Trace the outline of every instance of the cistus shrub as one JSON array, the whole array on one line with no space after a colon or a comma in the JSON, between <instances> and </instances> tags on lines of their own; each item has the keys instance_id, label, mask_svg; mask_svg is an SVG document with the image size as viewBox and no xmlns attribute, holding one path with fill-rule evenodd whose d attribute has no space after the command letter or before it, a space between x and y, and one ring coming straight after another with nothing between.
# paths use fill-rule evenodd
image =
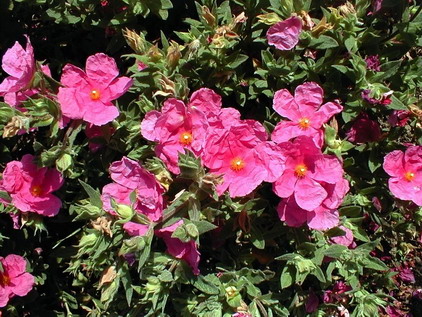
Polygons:
<instances>
[{"instance_id":1,"label":"cistus shrub","mask_svg":"<svg viewBox=\"0 0 422 317\"><path fill-rule=\"evenodd\" d=\"M0 2L0 54L2 58L0 77L0 316L171 316L246 317L289 316L422 317L422 60L422 7L417 0L353 0L347 1L275 0L143 0L5 0Z\"/></svg>"}]
</instances>

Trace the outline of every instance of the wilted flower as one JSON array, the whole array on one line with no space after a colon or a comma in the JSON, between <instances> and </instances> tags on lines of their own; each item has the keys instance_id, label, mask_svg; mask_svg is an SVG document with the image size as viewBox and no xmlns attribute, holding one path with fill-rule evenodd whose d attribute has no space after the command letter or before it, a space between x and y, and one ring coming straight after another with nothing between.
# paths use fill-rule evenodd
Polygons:
<instances>
[{"instance_id":1,"label":"wilted flower","mask_svg":"<svg viewBox=\"0 0 422 317\"><path fill-rule=\"evenodd\" d=\"M422 146L411 146L406 149L405 153L399 150L396 150L386 155L384 159L383 167L387 174L391 176L388 182L389 188L394 196L402 200L408 200L412 201L419 206L422 206Z\"/></svg>"},{"instance_id":2,"label":"wilted flower","mask_svg":"<svg viewBox=\"0 0 422 317\"><path fill-rule=\"evenodd\" d=\"M380 64L379 56L377 55L370 55L372 56L368 56L365 58L366 66L367 64L367 69L370 70L377 72L381 71Z\"/></svg>"},{"instance_id":3,"label":"wilted flower","mask_svg":"<svg viewBox=\"0 0 422 317\"><path fill-rule=\"evenodd\" d=\"M362 99L371 104L378 104L385 105L389 105L392 101L390 97L393 92L394 91L391 91L381 94L381 96L376 98L374 97L374 93L373 91L369 89L366 89L362 91L361 95Z\"/></svg>"},{"instance_id":4,"label":"wilted flower","mask_svg":"<svg viewBox=\"0 0 422 317\"><path fill-rule=\"evenodd\" d=\"M352 288L342 281L336 281L334 285L332 289L333 290L327 290L324 292L323 299L324 303L336 303L340 302L343 296L342 294L348 291L352 290Z\"/></svg>"},{"instance_id":5,"label":"wilted flower","mask_svg":"<svg viewBox=\"0 0 422 317\"><path fill-rule=\"evenodd\" d=\"M299 36L302 28L302 23L300 18L293 16L285 20L277 23L270 27L267 32L266 36L269 44L274 45L277 49L282 50L289 50L296 46L299 40Z\"/></svg>"},{"instance_id":6,"label":"wilted flower","mask_svg":"<svg viewBox=\"0 0 422 317\"><path fill-rule=\"evenodd\" d=\"M388 123L392 126L394 127L398 126L402 127L406 125L412 114L413 113L407 110L395 110L389 115L388 119Z\"/></svg>"},{"instance_id":7,"label":"wilted flower","mask_svg":"<svg viewBox=\"0 0 422 317\"><path fill-rule=\"evenodd\" d=\"M11 203L18 209L23 212L34 212L44 216L54 216L58 213L61 206L61 200L51 193L62 187L63 181L62 175L56 169L44 167L39 168L33 163L34 157L28 154L23 156L21 161L12 161L7 164L3 174L3 178L0 182L0 187L7 192L11 197Z\"/></svg>"},{"instance_id":8,"label":"wilted flower","mask_svg":"<svg viewBox=\"0 0 422 317\"><path fill-rule=\"evenodd\" d=\"M109 140L112 134L114 133L115 129L110 125L97 126L92 124L87 124L87 125L85 129L85 133L89 140L88 145L91 152L95 152L102 148L103 144L96 142L95 138L102 138L106 140Z\"/></svg>"},{"instance_id":9,"label":"wilted flower","mask_svg":"<svg viewBox=\"0 0 422 317\"><path fill-rule=\"evenodd\" d=\"M160 229L155 231L155 234L159 237L163 238L167 246L167 252L176 258L185 260L189 265L192 268L193 274L197 275L201 274L198 268L200 258L200 254L197 248L197 243L193 240L187 241L189 242L184 242L177 238L172 237L173 232L180 226L183 224L183 220L179 220L179 221L170 226Z\"/></svg>"},{"instance_id":10,"label":"wilted flower","mask_svg":"<svg viewBox=\"0 0 422 317\"><path fill-rule=\"evenodd\" d=\"M279 143L287 141L299 136L310 136L318 147L321 147L323 143L323 134L322 125L328 121L332 116L342 111L343 107L335 102L329 102L322 105L323 99L323 90L319 85L313 82L307 82L297 87L294 96L286 89L279 90L275 94L273 104L274 110L282 116L289 119L291 121L282 121L278 123L272 134L271 138L274 142Z\"/></svg>"},{"instance_id":11,"label":"wilted flower","mask_svg":"<svg viewBox=\"0 0 422 317\"><path fill-rule=\"evenodd\" d=\"M65 65L61 78L61 82L64 87L60 87L57 97L60 104L63 115L72 119L82 119L87 122L100 126L112 121L120 114L117 107L113 105L111 101L116 99L126 92L132 84L132 80L127 77L117 77L119 73L116 63L114 59L102 53L98 53L87 58L86 66L86 72L76 66L69 64Z\"/></svg>"},{"instance_id":12,"label":"wilted flower","mask_svg":"<svg viewBox=\"0 0 422 317\"><path fill-rule=\"evenodd\" d=\"M357 117L353 124L349 130L346 134L348 140L354 143L360 144L370 142L375 142L381 140L381 130L379 124L375 121L370 119L365 112Z\"/></svg>"},{"instance_id":13,"label":"wilted flower","mask_svg":"<svg viewBox=\"0 0 422 317\"><path fill-rule=\"evenodd\" d=\"M32 289L35 282L34 276L26 272L26 261L23 257L14 254L10 254L4 258L0 256L0 262L3 270L0 273L0 307L4 307L8 304L9 300L15 296L24 296L28 294Z\"/></svg>"}]
</instances>

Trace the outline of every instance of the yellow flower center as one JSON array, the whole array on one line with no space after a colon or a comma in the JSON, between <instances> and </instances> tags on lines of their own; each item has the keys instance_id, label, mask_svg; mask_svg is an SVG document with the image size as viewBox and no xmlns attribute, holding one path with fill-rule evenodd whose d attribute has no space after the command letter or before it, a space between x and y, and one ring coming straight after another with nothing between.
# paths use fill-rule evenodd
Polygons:
<instances>
[{"instance_id":1,"label":"yellow flower center","mask_svg":"<svg viewBox=\"0 0 422 317\"><path fill-rule=\"evenodd\" d=\"M191 144L193 140L192 134L189 132L184 132L180 134L180 138L179 139L180 143L186 146Z\"/></svg>"},{"instance_id":2,"label":"yellow flower center","mask_svg":"<svg viewBox=\"0 0 422 317\"><path fill-rule=\"evenodd\" d=\"M300 128L305 130L309 128L310 124L310 120L308 118L304 117L300 119L298 123Z\"/></svg>"},{"instance_id":3,"label":"yellow flower center","mask_svg":"<svg viewBox=\"0 0 422 317\"><path fill-rule=\"evenodd\" d=\"M297 177L301 178L305 176L308 170L306 166L307 165L302 164L298 164L295 168L294 172Z\"/></svg>"},{"instance_id":4,"label":"yellow flower center","mask_svg":"<svg viewBox=\"0 0 422 317\"><path fill-rule=\"evenodd\" d=\"M37 185L30 187L30 192L34 197L38 197L42 195L43 190L41 186Z\"/></svg>"},{"instance_id":5,"label":"yellow flower center","mask_svg":"<svg viewBox=\"0 0 422 317\"><path fill-rule=\"evenodd\" d=\"M405 173L404 176L405 179L410 182L411 181L415 178L415 174L412 172L409 171Z\"/></svg>"},{"instance_id":6,"label":"yellow flower center","mask_svg":"<svg viewBox=\"0 0 422 317\"><path fill-rule=\"evenodd\" d=\"M233 171L239 171L243 169L245 165L245 163L241 158L237 157L233 159L232 159L230 163L230 166Z\"/></svg>"},{"instance_id":7,"label":"yellow flower center","mask_svg":"<svg viewBox=\"0 0 422 317\"><path fill-rule=\"evenodd\" d=\"M0 272L0 286L6 286L10 284L10 277L5 273L7 272Z\"/></svg>"},{"instance_id":8,"label":"yellow flower center","mask_svg":"<svg viewBox=\"0 0 422 317\"><path fill-rule=\"evenodd\" d=\"M90 98L93 100L98 100L100 97L100 92L99 90L95 90L95 89L91 91L90 94Z\"/></svg>"}]
</instances>

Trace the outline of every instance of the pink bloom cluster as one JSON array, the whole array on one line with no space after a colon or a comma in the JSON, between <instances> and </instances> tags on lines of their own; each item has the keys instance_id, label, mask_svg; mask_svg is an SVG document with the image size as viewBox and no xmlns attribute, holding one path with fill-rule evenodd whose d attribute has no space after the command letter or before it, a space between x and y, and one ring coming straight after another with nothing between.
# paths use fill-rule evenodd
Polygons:
<instances>
[{"instance_id":1,"label":"pink bloom cluster","mask_svg":"<svg viewBox=\"0 0 422 317\"><path fill-rule=\"evenodd\" d=\"M111 101L115 100L126 92L132 84L132 80L127 77L118 77L119 73L116 63L114 59L102 53L98 53L89 57L86 62L86 72L76 66L69 64L65 65L62 73L61 82L64 87L60 87L57 97L60 104L63 115L72 119L82 119L87 122L97 125L103 125L115 119L119 114L117 107L113 105Z\"/></svg>"},{"instance_id":2,"label":"pink bloom cluster","mask_svg":"<svg viewBox=\"0 0 422 317\"><path fill-rule=\"evenodd\" d=\"M152 222L157 222L161 219L164 206L163 196L164 192L163 188L152 174L139 165L139 163L124 156L120 161L113 162L109 169L111 177L114 182L104 186L101 198L103 202L103 209L116 216L116 212L112 205L112 198L116 204L121 204L131 206L135 212L144 215ZM169 253L177 258L185 260L193 269L194 274L199 274L198 266L199 260L199 254L195 241L183 242L176 238L171 237L172 233L184 222L181 220L171 226L156 230L155 234L159 237L163 238L167 246ZM150 226L129 221L122 226L128 234L133 236L146 234ZM136 197L134 202L131 202L130 196L134 192Z\"/></svg>"},{"instance_id":3,"label":"pink bloom cluster","mask_svg":"<svg viewBox=\"0 0 422 317\"><path fill-rule=\"evenodd\" d=\"M25 50L17 41L13 47L9 48L4 55L2 61L2 68L9 75L0 85L0 96L4 97L4 101L13 107L17 106L28 98L38 93L38 89L31 87L36 70L33 48L31 44L28 36L26 36L27 42ZM42 65L42 70L46 75L51 75L48 66Z\"/></svg>"},{"instance_id":4,"label":"pink bloom cluster","mask_svg":"<svg viewBox=\"0 0 422 317\"><path fill-rule=\"evenodd\" d=\"M141 124L141 133L147 139L158 143L155 150L156 154L164 161L172 172L179 173L177 162L179 153L183 153L184 149L188 149L203 160L204 165L209 168L212 173L223 174L223 182L217 188L219 195L228 190L232 198L249 194L260 184L264 181L274 181L280 176L283 160L280 153L275 150L275 144L267 140L268 136L263 126L255 120L241 120L239 112L232 108L221 109L221 97L210 89L202 88L192 94L190 101L187 106L181 101L173 98L166 101L161 112L152 111L147 114Z\"/></svg>"},{"instance_id":5,"label":"pink bloom cluster","mask_svg":"<svg viewBox=\"0 0 422 317\"><path fill-rule=\"evenodd\" d=\"M12 161L7 164L3 173L3 177L0 183L0 189L7 192L11 197L11 204L23 212L34 212L44 216L55 216L61 207L61 200L51 193L62 187L63 181L62 175L56 169L44 167L39 168L33 163L34 157L28 154L23 156L21 161Z\"/></svg>"},{"instance_id":6,"label":"pink bloom cluster","mask_svg":"<svg viewBox=\"0 0 422 317\"><path fill-rule=\"evenodd\" d=\"M291 141L279 144L280 150L286 158L285 168L280 178L275 181L273 185L273 189L276 194L283 199L278 206L277 209L280 219L284 221L290 226L299 226L306 222L310 228L321 230L325 230L337 225L339 220L337 210L349 188L348 182L343 177L344 172L341 163L335 156L323 154L310 137L304 136L300 136Z\"/></svg>"},{"instance_id":7,"label":"pink bloom cluster","mask_svg":"<svg viewBox=\"0 0 422 317\"><path fill-rule=\"evenodd\" d=\"M0 256L0 262L3 269L0 273L0 307L4 307L8 304L9 300L15 296L24 296L28 294L32 289L35 282L34 276L26 272L26 260L22 257L14 254L10 254L4 258Z\"/></svg>"},{"instance_id":8,"label":"pink bloom cluster","mask_svg":"<svg viewBox=\"0 0 422 317\"><path fill-rule=\"evenodd\" d=\"M164 205L163 198L164 189L158 182L153 174L146 170L136 162L124 156L120 161L113 162L109 169L111 177L114 182L104 186L101 198L103 202L103 208L110 213L115 215L116 213L111 203L112 198L116 203L131 206L135 212L145 215L153 222L161 219ZM128 221L123 227L131 235L144 235L148 230L149 226ZM130 194L135 191L136 199L133 205L130 199Z\"/></svg>"},{"instance_id":9,"label":"pink bloom cluster","mask_svg":"<svg viewBox=\"0 0 422 317\"><path fill-rule=\"evenodd\" d=\"M388 182L389 188L393 195L399 199L413 201L417 206L422 206L422 146L409 146L405 152L398 150L393 151L386 155L384 159L383 167L387 174L391 177Z\"/></svg>"},{"instance_id":10,"label":"pink bloom cluster","mask_svg":"<svg viewBox=\"0 0 422 317\"><path fill-rule=\"evenodd\" d=\"M293 16L285 20L277 23L270 27L267 32L266 36L269 44L274 45L277 49L282 50L289 50L296 46L299 40L299 36L302 29L302 23L300 18Z\"/></svg>"},{"instance_id":11,"label":"pink bloom cluster","mask_svg":"<svg viewBox=\"0 0 422 317\"><path fill-rule=\"evenodd\" d=\"M282 89L276 92L274 98L273 107L276 112L289 120L279 122L274 130L272 134L271 139L277 143L287 141L299 136L310 136L318 147L322 147L323 143L323 135L324 131L322 128L323 124L329 121L332 116L342 111L342 106L334 102L330 102L323 104L323 90L317 83L311 82L307 82L297 87L294 96L286 89Z\"/></svg>"}]
</instances>

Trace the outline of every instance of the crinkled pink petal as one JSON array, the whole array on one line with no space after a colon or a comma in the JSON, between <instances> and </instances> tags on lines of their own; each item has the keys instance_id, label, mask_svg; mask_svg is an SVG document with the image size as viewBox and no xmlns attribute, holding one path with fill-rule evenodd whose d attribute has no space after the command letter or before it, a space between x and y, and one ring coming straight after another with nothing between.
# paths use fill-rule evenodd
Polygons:
<instances>
[{"instance_id":1,"label":"crinkled pink petal","mask_svg":"<svg viewBox=\"0 0 422 317\"><path fill-rule=\"evenodd\" d=\"M119 184L111 183L104 186L102 192L101 199L103 203L103 209L113 215L115 215L115 212L111 205L111 201L113 198L115 202L119 204L131 205L130 195L133 191L133 189L124 186Z\"/></svg>"},{"instance_id":2,"label":"crinkled pink petal","mask_svg":"<svg viewBox=\"0 0 422 317\"><path fill-rule=\"evenodd\" d=\"M243 120L243 123L245 123L249 125L252 129L254 133L255 136L262 141L266 141L268 138L268 134L265 128L259 121L251 119L246 119L248 120Z\"/></svg>"},{"instance_id":3,"label":"crinkled pink petal","mask_svg":"<svg viewBox=\"0 0 422 317\"><path fill-rule=\"evenodd\" d=\"M31 209L27 211L32 211L44 216L51 217L57 215L60 209L62 204L60 199L57 197L51 194L47 194L47 195L41 197L37 197L30 203Z\"/></svg>"},{"instance_id":4,"label":"crinkled pink petal","mask_svg":"<svg viewBox=\"0 0 422 317\"><path fill-rule=\"evenodd\" d=\"M345 234L341 236L339 236L331 237L330 239L333 243L343 245L347 247L353 243L354 236L353 235L352 231L348 228L342 225L338 227L345 232Z\"/></svg>"},{"instance_id":5,"label":"crinkled pink petal","mask_svg":"<svg viewBox=\"0 0 422 317\"><path fill-rule=\"evenodd\" d=\"M323 184L324 189L327 191L327 198L324 200L323 205L328 208L330 209L334 209L338 208L341 204L343 200L344 197L349 190L349 184L347 180L343 179L338 182L334 184L330 184L326 183Z\"/></svg>"},{"instance_id":6,"label":"crinkled pink petal","mask_svg":"<svg viewBox=\"0 0 422 317\"><path fill-rule=\"evenodd\" d=\"M73 119L82 119L84 114L84 110L80 106L77 99L77 90L73 88L66 88L60 87L57 96L59 102L61 107L62 114L68 118Z\"/></svg>"},{"instance_id":7,"label":"crinkled pink petal","mask_svg":"<svg viewBox=\"0 0 422 317\"><path fill-rule=\"evenodd\" d=\"M281 200L277 207L277 210L280 220L284 221L288 226L295 227L299 227L305 223L307 219L307 212L299 207L294 201L294 198L290 197L291 198L283 199Z\"/></svg>"},{"instance_id":8,"label":"crinkled pink petal","mask_svg":"<svg viewBox=\"0 0 422 317\"><path fill-rule=\"evenodd\" d=\"M285 166L286 158L280 150L278 146L272 142L266 142L259 144L256 148L256 152L258 153L262 163L267 171L267 174L264 181L270 182L274 182L282 175L285 170Z\"/></svg>"},{"instance_id":9,"label":"crinkled pink petal","mask_svg":"<svg viewBox=\"0 0 422 317\"><path fill-rule=\"evenodd\" d=\"M145 236L149 229L149 227L148 225L140 224L132 222L128 222L123 225L124 230L131 236Z\"/></svg>"},{"instance_id":10,"label":"crinkled pink petal","mask_svg":"<svg viewBox=\"0 0 422 317\"><path fill-rule=\"evenodd\" d=\"M0 308L7 306L7 305L9 301L14 295L11 290L10 288L6 288L0 287Z\"/></svg>"},{"instance_id":11,"label":"crinkled pink petal","mask_svg":"<svg viewBox=\"0 0 422 317\"><path fill-rule=\"evenodd\" d=\"M286 170L283 174L278 180L273 183L273 190L279 197L284 198L290 197L294 192L296 183L297 182L297 178L295 175L293 170Z\"/></svg>"},{"instance_id":12,"label":"crinkled pink petal","mask_svg":"<svg viewBox=\"0 0 422 317\"><path fill-rule=\"evenodd\" d=\"M3 259L2 264L7 272L7 273L10 278L14 278L20 275L26 271L26 260L22 257L14 254L10 254Z\"/></svg>"},{"instance_id":13,"label":"crinkled pink petal","mask_svg":"<svg viewBox=\"0 0 422 317\"><path fill-rule=\"evenodd\" d=\"M50 193L57 190L62 186L64 182L62 174L57 170L55 169L49 169L45 168L46 172L43 181L43 188L44 192L46 192Z\"/></svg>"},{"instance_id":14,"label":"crinkled pink petal","mask_svg":"<svg viewBox=\"0 0 422 317\"><path fill-rule=\"evenodd\" d=\"M321 106L315 113L312 120L312 124L315 128L319 128L320 127L325 123L329 121L331 117L338 113L340 113L343 109L343 108L340 104L332 102L328 102Z\"/></svg>"},{"instance_id":15,"label":"crinkled pink petal","mask_svg":"<svg viewBox=\"0 0 422 317\"><path fill-rule=\"evenodd\" d=\"M406 179L402 178L390 178L388 182L389 188L391 192L392 192L394 196L402 200L413 200L414 197L416 193L420 191L420 188L421 184L419 184L419 186L412 181L407 181Z\"/></svg>"},{"instance_id":16,"label":"crinkled pink petal","mask_svg":"<svg viewBox=\"0 0 422 317\"><path fill-rule=\"evenodd\" d=\"M307 107L310 109L316 110L322 104L323 98L323 90L317 83L313 82L307 82L298 86L295 91L295 95L294 99L301 109L303 107Z\"/></svg>"},{"instance_id":17,"label":"crinkled pink petal","mask_svg":"<svg viewBox=\"0 0 422 317\"><path fill-rule=\"evenodd\" d=\"M311 211L320 206L325 198L327 197L327 193L323 187L317 182L313 180L309 177L306 176L302 178L299 178L296 183L294 195L297 203L299 207L306 210Z\"/></svg>"},{"instance_id":18,"label":"crinkled pink petal","mask_svg":"<svg viewBox=\"0 0 422 317\"><path fill-rule=\"evenodd\" d=\"M100 101L86 100L85 107L85 112L83 118L84 121L97 125L103 125L113 120L119 116L119 111L116 106L110 103L106 104Z\"/></svg>"},{"instance_id":19,"label":"crinkled pink petal","mask_svg":"<svg viewBox=\"0 0 422 317\"><path fill-rule=\"evenodd\" d=\"M157 120L161 117L161 113L157 111L153 110L155 111L149 111L145 116L142 122L141 123L141 133L144 138L150 141L157 141L159 140L159 136L157 135L155 127L156 127Z\"/></svg>"},{"instance_id":20,"label":"crinkled pink petal","mask_svg":"<svg viewBox=\"0 0 422 317\"><path fill-rule=\"evenodd\" d=\"M8 49L4 55L2 61L2 67L5 72L12 76L16 78L26 77L25 81L29 82L33 75L35 66L35 61L32 46L28 37L26 35L27 41L26 50L17 42L15 42L14 46Z\"/></svg>"},{"instance_id":21,"label":"crinkled pink petal","mask_svg":"<svg viewBox=\"0 0 422 317\"><path fill-rule=\"evenodd\" d=\"M133 160L126 157L123 157L121 160L113 162L110 166L109 170L111 177L115 182L128 188L135 189L145 176L149 177L150 176L154 177L142 169L138 162Z\"/></svg>"},{"instance_id":22,"label":"crinkled pink petal","mask_svg":"<svg viewBox=\"0 0 422 317\"><path fill-rule=\"evenodd\" d=\"M12 292L17 295L20 296L24 296L28 294L32 289L35 282L34 276L28 273L24 273L11 279L11 282L9 286Z\"/></svg>"},{"instance_id":23,"label":"crinkled pink petal","mask_svg":"<svg viewBox=\"0 0 422 317\"><path fill-rule=\"evenodd\" d=\"M404 169L404 162L403 164L404 158L404 154L403 152L399 150L395 150L395 151L388 153L384 158L384 160L383 167L387 174L394 177L402 177L406 171Z\"/></svg>"},{"instance_id":24,"label":"crinkled pink petal","mask_svg":"<svg viewBox=\"0 0 422 317\"><path fill-rule=\"evenodd\" d=\"M342 165L336 156L325 155L319 157L315 162L314 169L313 173L309 173L314 180L321 182L321 181L326 182L332 184L339 182L343 177L343 170Z\"/></svg>"},{"instance_id":25,"label":"crinkled pink petal","mask_svg":"<svg viewBox=\"0 0 422 317\"><path fill-rule=\"evenodd\" d=\"M126 77L120 77L116 79L105 89L106 97L107 95L107 100L114 100L118 98L122 95L132 86L133 82L132 78Z\"/></svg>"},{"instance_id":26,"label":"crinkled pink petal","mask_svg":"<svg viewBox=\"0 0 422 317\"><path fill-rule=\"evenodd\" d=\"M277 49L282 50L289 50L293 48L298 43L299 39L299 35L301 31L302 27L300 18L293 16L285 20L277 23L269 28L266 35L269 44L274 45Z\"/></svg>"},{"instance_id":27,"label":"crinkled pink petal","mask_svg":"<svg viewBox=\"0 0 422 317\"><path fill-rule=\"evenodd\" d=\"M273 103L273 107L276 112L282 116L289 119L293 121L298 121L302 117L300 112L299 107L295 100L295 99L287 89L281 89L276 92L274 96Z\"/></svg>"},{"instance_id":28,"label":"crinkled pink petal","mask_svg":"<svg viewBox=\"0 0 422 317\"><path fill-rule=\"evenodd\" d=\"M280 143L288 141L296 137L301 136L309 136L313 138L315 143L319 148L320 138L321 140L319 130L315 130L314 128L310 127L307 129L301 129L296 122L288 121L280 121L276 126L271 135L271 140L277 143ZM316 139L316 144L315 142Z\"/></svg>"},{"instance_id":29,"label":"crinkled pink petal","mask_svg":"<svg viewBox=\"0 0 422 317\"><path fill-rule=\"evenodd\" d=\"M108 56L103 53L98 53L87 58L86 65L86 72L87 76L90 80L95 82L99 87L96 88L104 88L108 87L111 83L119 74L118 68L114 59Z\"/></svg>"},{"instance_id":30,"label":"crinkled pink petal","mask_svg":"<svg viewBox=\"0 0 422 317\"><path fill-rule=\"evenodd\" d=\"M405 168L414 172L418 171L422 172L422 146L411 146L406 149L404 156L404 166Z\"/></svg>"},{"instance_id":31,"label":"crinkled pink petal","mask_svg":"<svg viewBox=\"0 0 422 317\"><path fill-rule=\"evenodd\" d=\"M221 110L222 102L221 96L216 93L212 90L207 88L202 88L192 93L188 107L191 108L195 107L200 110L206 114L213 113L217 113Z\"/></svg>"},{"instance_id":32,"label":"crinkled pink petal","mask_svg":"<svg viewBox=\"0 0 422 317\"><path fill-rule=\"evenodd\" d=\"M67 87L71 87L74 88L84 86L88 86L89 84L87 80L87 77L84 71L78 67L75 66L71 64L66 64L63 69L62 71L61 80L61 84Z\"/></svg>"},{"instance_id":33,"label":"crinkled pink petal","mask_svg":"<svg viewBox=\"0 0 422 317\"><path fill-rule=\"evenodd\" d=\"M321 207L314 210L307 213L307 223L309 228L317 230L327 230L334 227L338 225L339 219L338 210L331 210Z\"/></svg>"},{"instance_id":34,"label":"crinkled pink petal","mask_svg":"<svg viewBox=\"0 0 422 317\"><path fill-rule=\"evenodd\" d=\"M171 172L175 174L179 174L180 173L180 169L178 166L178 161L179 153L184 153L184 149L182 145L180 144L158 144L155 148L155 153L157 156L159 158L165 163L167 167Z\"/></svg>"},{"instance_id":35,"label":"crinkled pink petal","mask_svg":"<svg viewBox=\"0 0 422 317\"><path fill-rule=\"evenodd\" d=\"M10 193L14 193L20 190L20 189L25 181L22 174L22 163L18 161L12 161L7 164L2 176L3 178L2 187L3 185L4 190Z\"/></svg>"}]
</instances>

